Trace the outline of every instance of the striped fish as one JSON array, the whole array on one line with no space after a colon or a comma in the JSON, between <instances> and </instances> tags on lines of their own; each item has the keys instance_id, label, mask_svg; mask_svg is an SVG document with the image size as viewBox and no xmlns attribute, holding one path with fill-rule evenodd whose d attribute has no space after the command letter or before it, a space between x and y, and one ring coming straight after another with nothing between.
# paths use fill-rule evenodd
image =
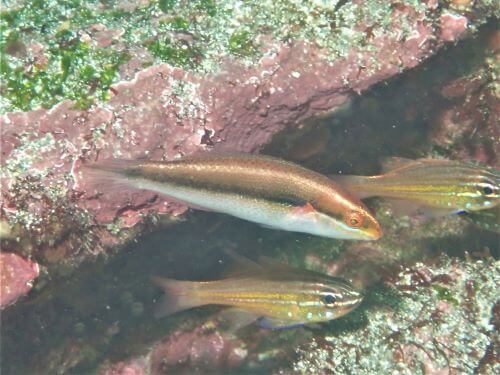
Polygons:
<instances>
[{"instance_id":1,"label":"striped fish","mask_svg":"<svg viewBox=\"0 0 500 375\"><path fill-rule=\"evenodd\" d=\"M139 161L115 160L87 165L82 177L104 193L112 194L123 189L145 189L157 192L193 207L224 213L269 227L283 230L307 233L332 238L366 240L377 240L382 233L378 222L359 199L352 196L336 183L323 175L286 161L265 156L242 154L226 154L220 155L208 153L173 161Z\"/></svg>"},{"instance_id":2,"label":"striped fish","mask_svg":"<svg viewBox=\"0 0 500 375\"><path fill-rule=\"evenodd\" d=\"M154 277L153 281L163 289L165 294L162 301L156 305L155 316L164 317L189 308L206 305L221 305L231 307L222 313L223 318L229 321L233 329L258 321L263 328L285 328L300 325L328 321L343 316L359 305L363 298L362 294L353 288L351 284L342 279L307 270L297 269L266 257L261 257L255 262L237 255L239 266L233 275L221 280L203 282L181 281Z\"/></svg>"},{"instance_id":3,"label":"striped fish","mask_svg":"<svg viewBox=\"0 0 500 375\"><path fill-rule=\"evenodd\" d=\"M478 211L495 207L500 201L500 175L497 170L490 170L473 165L453 161L428 159L411 160L400 158L389 158L384 163L384 168L387 172L381 175L371 176L334 176L333 178L348 190L361 198L377 196L391 199L401 212L408 213L415 212L426 213L437 216L455 213Z\"/></svg>"}]
</instances>

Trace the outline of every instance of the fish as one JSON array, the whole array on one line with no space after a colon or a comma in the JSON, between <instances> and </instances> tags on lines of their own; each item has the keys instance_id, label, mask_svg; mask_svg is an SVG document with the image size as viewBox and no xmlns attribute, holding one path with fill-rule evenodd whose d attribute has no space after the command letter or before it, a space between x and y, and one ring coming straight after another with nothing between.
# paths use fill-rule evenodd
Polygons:
<instances>
[{"instance_id":1,"label":"fish","mask_svg":"<svg viewBox=\"0 0 500 375\"><path fill-rule=\"evenodd\" d=\"M337 182L361 199L377 196L392 200L395 210L402 214L409 214L416 213L431 216L441 216L466 212L473 212L492 208L498 205L500 201L500 175L497 170L484 168L476 165L447 160L431 159L421 159L413 160L402 158L389 158L384 160L383 167L385 173L373 176L330 176Z\"/></svg>"},{"instance_id":2,"label":"fish","mask_svg":"<svg viewBox=\"0 0 500 375\"><path fill-rule=\"evenodd\" d=\"M330 238L360 240L375 240L380 238L382 233L379 223L364 204L326 176L287 161L267 156L244 154L224 154L205 153L172 161L110 160L102 163L92 163L84 166L83 178L103 192L110 194L132 188L154 191L194 208L224 213L275 229L306 233Z\"/></svg>"},{"instance_id":3,"label":"fish","mask_svg":"<svg viewBox=\"0 0 500 375\"><path fill-rule=\"evenodd\" d=\"M357 307L363 301L363 293L357 290L346 280L309 270L295 268L271 258L260 256L256 262L237 254L231 256L236 264L235 270L222 279L213 281L180 281L154 276L151 280L163 289L164 297L155 307L154 315L158 318L166 317L184 310L206 305L222 305L227 308L221 312L222 319L233 331L256 321L261 327L273 329L287 328L323 322L339 318Z\"/></svg>"}]
</instances>

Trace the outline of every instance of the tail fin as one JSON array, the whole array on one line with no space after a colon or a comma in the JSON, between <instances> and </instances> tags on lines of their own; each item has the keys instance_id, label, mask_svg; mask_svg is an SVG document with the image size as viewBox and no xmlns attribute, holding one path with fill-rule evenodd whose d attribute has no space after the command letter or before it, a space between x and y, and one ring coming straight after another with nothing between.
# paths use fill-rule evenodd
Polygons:
<instances>
[{"instance_id":1,"label":"tail fin","mask_svg":"<svg viewBox=\"0 0 500 375\"><path fill-rule=\"evenodd\" d=\"M133 187L133 181L127 176L127 172L130 168L139 164L139 162L134 160L126 160L113 159L102 162L90 163L82 164L80 170L78 181L75 187L78 190L85 190L89 196L97 193L110 194L126 191Z\"/></svg>"},{"instance_id":2,"label":"tail fin","mask_svg":"<svg viewBox=\"0 0 500 375\"><path fill-rule=\"evenodd\" d=\"M328 177L340 185L347 191L360 199L367 198L376 195L368 189L370 185L368 182L369 177L364 176L344 175L331 175Z\"/></svg>"},{"instance_id":3,"label":"tail fin","mask_svg":"<svg viewBox=\"0 0 500 375\"><path fill-rule=\"evenodd\" d=\"M191 294L196 289L197 283L189 281L179 281L155 276L151 278L152 282L161 287L165 294L155 307L154 314L156 318L161 318L175 313L180 311L205 304L205 303Z\"/></svg>"}]
</instances>

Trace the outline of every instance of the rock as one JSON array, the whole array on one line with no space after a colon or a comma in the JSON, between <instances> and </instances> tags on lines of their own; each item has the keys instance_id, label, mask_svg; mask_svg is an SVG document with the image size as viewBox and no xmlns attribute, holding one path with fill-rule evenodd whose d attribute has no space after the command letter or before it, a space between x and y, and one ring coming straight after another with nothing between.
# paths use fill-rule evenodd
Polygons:
<instances>
[{"instance_id":1,"label":"rock","mask_svg":"<svg viewBox=\"0 0 500 375\"><path fill-rule=\"evenodd\" d=\"M15 302L18 298L27 294L31 289L33 285L33 281L39 276L39 267L37 263L25 259L13 253L1 252L0 257L0 308L2 309Z\"/></svg>"},{"instance_id":2,"label":"rock","mask_svg":"<svg viewBox=\"0 0 500 375\"><path fill-rule=\"evenodd\" d=\"M149 349L147 354L134 358L126 362L121 362L111 365L103 365L99 373L107 375L129 375L156 374L185 373L213 371L224 369L232 370L238 368L246 358L247 352L241 340L237 339L216 331L206 332L206 328L199 327L192 331L177 331L172 333L169 338L155 344Z\"/></svg>"},{"instance_id":3,"label":"rock","mask_svg":"<svg viewBox=\"0 0 500 375\"><path fill-rule=\"evenodd\" d=\"M257 152L270 141L273 135L295 126L311 116L333 111L347 101L354 93L360 93L374 84L415 66L436 52L445 42L459 38L470 22L482 22L490 10L484 7L471 17L436 7L434 2L423 3L416 7L395 1L391 6L384 7L373 20L358 16L364 4L338 4L340 28L333 24L324 26L321 20L332 16L318 2L295 10L312 14L309 26L316 37L274 40L272 35L259 35L257 50L243 33L231 35L228 51L235 54L226 58L209 54L203 58L219 62L210 71L165 64L156 64L138 71L132 79L109 84L109 101L84 109L77 108L74 102L63 100L51 108L5 114L1 117L3 165L9 165L1 186L9 210L3 210L2 215L9 220L15 219L25 231L22 237L26 238L44 231L45 223L57 220L54 206L77 219L67 221L56 231L45 230L43 241L73 248L67 256L89 249L94 253L123 242L140 233L140 229L133 233L129 229L158 214L176 217L186 212L186 207L152 193L125 191L109 196L96 195L85 183L85 176L80 169L81 163L112 158L168 160L210 149L250 152ZM94 36L102 46L115 42L122 48L126 42L123 28L110 28L96 21L86 30L81 30L66 42L91 43ZM169 33L170 37L189 44L196 41L196 37L183 30ZM248 51L240 50L246 45L259 55L250 65L245 57ZM68 239L67 234L83 227L89 235ZM122 73L138 70L138 54ZM174 22L169 18L159 18L152 13L151 23ZM21 186L29 186L30 194L23 194ZM346 35L350 35L348 45L341 44ZM81 40L85 32L90 38L88 42ZM312 151L323 147L317 141ZM164 4L160 8L167 12L170 5ZM41 244L31 244L28 248L37 249ZM151 56L145 56L146 63L151 65ZM133 46L131 50L138 51L145 47ZM186 26L182 20L177 20L181 28ZM350 16L353 24L345 24Z\"/></svg>"},{"instance_id":4,"label":"rock","mask_svg":"<svg viewBox=\"0 0 500 375\"><path fill-rule=\"evenodd\" d=\"M299 348L299 358L291 369L282 369L283 372L308 373L370 374L377 373L448 373L456 371L463 373L494 373L497 367L488 351L495 339L492 312L496 309L495 296L496 286L494 273L498 273L498 264L493 259L468 262L443 258L434 266L417 265L402 271L389 285L391 292L382 296L378 306L367 311L367 324L364 328L351 331L344 330L339 334L333 333ZM429 283L422 284L418 275L424 270L430 277ZM442 276L454 274L455 278L444 283ZM473 285L474 294L467 293L468 284Z\"/></svg>"}]
</instances>

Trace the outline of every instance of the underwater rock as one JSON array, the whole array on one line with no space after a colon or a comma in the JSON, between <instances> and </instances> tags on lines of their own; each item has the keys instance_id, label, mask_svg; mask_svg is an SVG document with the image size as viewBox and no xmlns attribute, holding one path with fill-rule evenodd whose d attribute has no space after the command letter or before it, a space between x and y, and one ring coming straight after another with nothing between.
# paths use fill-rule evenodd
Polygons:
<instances>
[{"instance_id":1,"label":"underwater rock","mask_svg":"<svg viewBox=\"0 0 500 375\"><path fill-rule=\"evenodd\" d=\"M467 76L459 78L444 87L441 91L442 96L450 100L450 104L440 111L432 121L431 138L432 142L446 149L453 159L468 161L473 160L494 167L498 166L500 151L500 128L497 122L500 115L500 105L497 96L493 78L498 73L492 61L490 67L480 69Z\"/></svg>"},{"instance_id":2,"label":"underwater rock","mask_svg":"<svg viewBox=\"0 0 500 375\"><path fill-rule=\"evenodd\" d=\"M104 375L153 374L188 373L204 373L211 370L222 369L230 370L239 367L247 356L247 352L241 340L205 327L199 327L192 331L175 331L165 340L157 343L148 350L148 354L135 358L129 361L121 362L110 366L106 365L101 368L100 373Z\"/></svg>"},{"instance_id":3,"label":"underwater rock","mask_svg":"<svg viewBox=\"0 0 500 375\"><path fill-rule=\"evenodd\" d=\"M468 24L468 20L465 16L450 14L449 13L441 15L440 19L441 35L440 35L443 40L451 42L456 40L462 36L467 29Z\"/></svg>"},{"instance_id":4,"label":"underwater rock","mask_svg":"<svg viewBox=\"0 0 500 375\"><path fill-rule=\"evenodd\" d=\"M33 281L39 276L39 267L37 263L25 259L13 253L0 252L0 309L1 309L15 302L20 297L26 294L31 290Z\"/></svg>"},{"instance_id":5,"label":"underwater rock","mask_svg":"<svg viewBox=\"0 0 500 375\"><path fill-rule=\"evenodd\" d=\"M145 358L142 357L132 362L120 362L116 364L111 367L100 372L101 375L145 375L150 373L146 364Z\"/></svg>"},{"instance_id":6,"label":"underwater rock","mask_svg":"<svg viewBox=\"0 0 500 375\"><path fill-rule=\"evenodd\" d=\"M417 264L400 272L396 277L386 283L390 292L380 294L376 303L366 309L367 320L364 328L350 331L346 325L301 347L297 351L299 357L292 367L293 373L329 373L344 374L405 373L418 374L441 373L498 373L498 363L494 362L495 334L495 312L498 308L495 302L498 283L498 263L493 260L465 261L443 257L435 266ZM284 373L292 370L284 369Z\"/></svg>"},{"instance_id":7,"label":"underwater rock","mask_svg":"<svg viewBox=\"0 0 500 375\"><path fill-rule=\"evenodd\" d=\"M209 149L257 152L277 133L315 115L335 110L356 93L360 93L374 84L415 66L436 52L446 41L458 39L466 30L456 25L482 23L491 10L488 6L477 7L477 12L457 13L458 20L450 23L450 13L430 2L414 6L395 1L381 9L384 19L375 21L362 15L364 4L355 2L348 5L339 2L336 10L343 20L352 19L347 46L341 38L332 44L330 34L336 32L335 24L317 26L315 38L273 40L272 35L258 36L260 57L251 64L244 58L245 34L235 34L230 41L230 49L235 55L220 59L220 64L208 73L168 64L158 64L142 69L130 80L111 84L107 93L110 99L104 103L81 110L82 105L65 99L49 109L7 113L1 117L2 141L2 166L7 168L2 183L2 194L10 198L9 209L1 211L3 216L18 222L26 231L25 238L32 234L31 219L39 210L51 216L51 204L40 198L47 196L58 204L89 215L80 214L82 221L77 227L104 227L108 235L92 235L92 241L84 240L97 252L122 240L115 241L110 238L156 214L181 215L187 208L152 193L124 192L111 196L86 195L85 176L80 175L80 162L117 158L169 160ZM79 30L77 42L105 46L122 43L123 28L110 28L93 22L88 30ZM38 188L23 197L21 206L15 198L28 177L39 181ZM318 22L331 14L316 2L309 22ZM175 37L189 43L190 33L177 33ZM75 223L71 222L60 234L75 230ZM51 242L64 242L64 237L56 234ZM136 69L141 65L132 59L131 63ZM146 65L151 64L150 56L146 56ZM329 38L321 37L326 30ZM342 28L342 36L349 31ZM51 222L50 216L41 218ZM380 6L375 1L370 7Z\"/></svg>"}]
</instances>

